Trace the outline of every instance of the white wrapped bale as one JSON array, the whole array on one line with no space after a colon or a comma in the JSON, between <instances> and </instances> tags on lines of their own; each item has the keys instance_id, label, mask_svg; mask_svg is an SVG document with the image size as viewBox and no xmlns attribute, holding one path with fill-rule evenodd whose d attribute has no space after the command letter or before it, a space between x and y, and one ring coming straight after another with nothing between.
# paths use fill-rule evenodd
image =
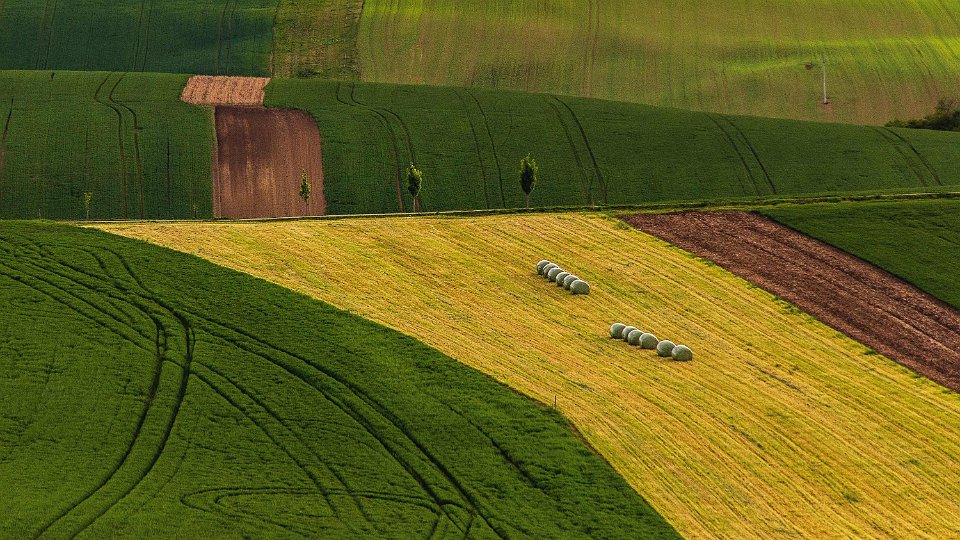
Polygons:
<instances>
[{"instance_id":1,"label":"white wrapped bale","mask_svg":"<svg viewBox=\"0 0 960 540\"><path fill-rule=\"evenodd\" d=\"M570 288L571 292L575 295L589 295L590 291L589 285L584 281L578 279L572 283Z\"/></svg>"},{"instance_id":2,"label":"white wrapped bale","mask_svg":"<svg viewBox=\"0 0 960 540\"><path fill-rule=\"evenodd\" d=\"M622 323L614 323L610 329L610 334L611 338L620 339L622 338L622 331L627 327Z\"/></svg>"},{"instance_id":3,"label":"white wrapped bale","mask_svg":"<svg viewBox=\"0 0 960 540\"><path fill-rule=\"evenodd\" d=\"M664 340L659 342L656 348L657 354L661 357L670 357L675 347L674 343L668 340Z\"/></svg>"},{"instance_id":4,"label":"white wrapped bale","mask_svg":"<svg viewBox=\"0 0 960 540\"><path fill-rule=\"evenodd\" d=\"M550 269L548 273L547 274L547 279L550 281L555 281L557 276L564 271L563 270L563 269L559 267L555 267L555 268Z\"/></svg>"},{"instance_id":5,"label":"white wrapped bale","mask_svg":"<svg viewBox=\"0 0 960 540\"><path fill-rule=\"evenodd\" d=\"M579 279L577 276L571 274L564 278L563 282L563 286L566 290L570 290L570 288L573 282Z\"/></svg>"},{"instance_id":6,"label":"white wrapped bale","mask_svg":"<svg viewBox=\"0 0 960 540\"><path fill-rule=\"evenodd\" d=\"M545 278L547 274L552 268L558 268L559 266L554 263L551 262L546 265L545 265L540 273L541 273Z\"/></svg>"},{"instance_id":7,"label":"white wrapped bale","mask_svg":"<svg viewBox=\"0 0 960 540\"><path fill-rule=\"evenodd\" d=\"M678 361L684 361L682 362L692 361L693 357L693 353L691 349L684 345L679 345L674 348L672 352L672 356L673 360Z\"/></svg>"},{"instance_id":8,"label":"white wrapped bale","mask_svg":"<svg viewBox=\"0 0 960 540\"><path fill-rule=\"evenodd\" d=\"M642 331L637 329L632 331L628 334L627 341L630 345L635 346L639 346L641 336L645 333Z\"/></svg>"},{"instance_id":9,"label":"white wrapped bale","mask_svg":"<svg viewBox=\"0 0 960 540\"><path fill-rule=\"evenodd\" d=\"M655 349L659 342L658 338L654 335L650 333L644 333L640 338L640 344L641 348L649 350Z\"/></svg>"},{"instance_id":10,"label":"white wrapped bale","mask_svg":"<svg viewBox=\"0 0 960 540\"><path fill-rule=\"evenodd\" d=\"M625 341L626 341L630 332L637 330L637 328L633 326L628 325L622 330L620 338Z\"/></svg>"},{"instance_id":11,"label":"white wrapped bale","mask_svg":"<svg viewBox=\"0 0 960 540\"><path fill-rule=\"evenodd\" d=\"M564 279L570 275L570 273L565 271L560 273L556 276L555 280L558 287L562 287L563 285Z\"/></svg>"},{"instance_id":12,"label":"white wrapped bale","mask_svg":"<svg viewBox=\"0 0 960 540\"><path fill-rule=\"evenodd\" d=\"M537 273L542 275L544 268L549 264L551 264L551 262L547 260L542 260L538 262L537 267Z\"/></svg>"}]
</instances>

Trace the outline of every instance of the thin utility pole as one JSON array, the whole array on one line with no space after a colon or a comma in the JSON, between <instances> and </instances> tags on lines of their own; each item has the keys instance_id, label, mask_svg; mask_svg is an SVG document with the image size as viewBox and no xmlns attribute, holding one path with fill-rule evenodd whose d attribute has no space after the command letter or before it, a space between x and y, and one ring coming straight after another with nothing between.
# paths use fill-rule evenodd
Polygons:
<instances>
[{"instance_id":1,"label":"thin utility pole","mask_svg":"<svg viewBox=\"0 0 960 540\"><path fill-rule=\"evenodd\" d=\"M827 81L826 62L825 53L822 53L821 58L822 71L823 91L823 105L827 105L830 103L827 92Z\"/></svg>"}]
</instances>

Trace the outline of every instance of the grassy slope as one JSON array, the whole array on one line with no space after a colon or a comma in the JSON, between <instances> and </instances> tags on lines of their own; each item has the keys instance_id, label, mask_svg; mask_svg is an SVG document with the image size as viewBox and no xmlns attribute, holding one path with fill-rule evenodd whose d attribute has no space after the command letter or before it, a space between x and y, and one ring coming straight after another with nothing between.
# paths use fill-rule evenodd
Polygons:
<instances>
[{"instance_id":1,"label":"grassy slope","mask_svg":"<svg viewBox=\"0 0 960 540\"><path fill-rule=\"evenodd\" d=\"M0 536L73 535L140 537L417 537L434 530L441 537L675 537L673 531L603 461L572 434L561 417L412 339L298 294L182 254L95 231L14 221L0 226L0 399Z\"/></svg>"},{"instance_id":2,"label":"grassy slope","mask_svg":"<svg viewBox=\"0 0 960 540\"><path fill-rule=\"evenodd\" d=\"M179 94L187 77L178 75L122 74L63 72L0 72L0 120L4 135L0 144L0 217L83 219L82 193L93 192L91 218L119 219L129 217L186 218L211 216L211 179L212 120L208 111L179 102Z\"/></svg>"},{"instance_id":3,"label":"grassy slope","mask_svg":"<svg viewBox=\"0 0 960 540\"><path fill-rule=\"evenodd\" d=\"M530 151L541 166L540 181L530 200L533 206L610 204L858 191L931 189L960 182L959 135L915 130L895 130L716 115L606 101L511 92L431 87L275 79L267 88L267 105L308 109L317 119L324 141L325 189L330 213L381 213L413 208L402 177L408 162L415 161L426 174L421 197L425 211L515 207L524 205L517 175L519 159Z\"/></svg>"},{"instance_id":4,"label":"grassy slope","mask_svg":"<svg viewBox=\"0 0 960 540\"><path fill-rule=\"evenodd\" d=\"M889 203L844 203L763 209L762 213L798 230L838 247L889 271L955 307L960 308L960 281L955 264L960 260L960 201L920 201Z\"/></svg>"},{"instance_id":5,"label":"grassy slope","mask_svg":"<svg viewBox=\"0 0 960 540\"><path fill-rule=\"evenodd\" d=\"M730 113L862 123L883 123L895 117L916 117L931 110L938 96L953 94L960 81L960 4L939 0L784 0L773 2L754 0L625 0L538 2L511 0L368 0L365 4L358 43L364 81L464 85L543 91ZM804 64L818 62L822 51L828 56L832 109L822 108L819 64L809 71Z\"/></svg>"},{"instance_id":6,"label":"grassy slope","mask_svg":"<svg viewBox=\"0 0 960 540\"><path fill-rule=\"evenodd\" d=\"M554 403L633 486L684 536L744 538L911 537L954 537L960 533L960 396L909 372L721 270L606 218L574 215L467 218L406 218L258 224L116 224L108 229L194 253L322 299L405 332L545 403ZM609 339L607 327L619 319L691 345L697 356L691 364L673 364ZM536 275L532 268L540 258L551 258L590 281L594 290L589 297L572 297Z\"/></svg>"}]
</instances>

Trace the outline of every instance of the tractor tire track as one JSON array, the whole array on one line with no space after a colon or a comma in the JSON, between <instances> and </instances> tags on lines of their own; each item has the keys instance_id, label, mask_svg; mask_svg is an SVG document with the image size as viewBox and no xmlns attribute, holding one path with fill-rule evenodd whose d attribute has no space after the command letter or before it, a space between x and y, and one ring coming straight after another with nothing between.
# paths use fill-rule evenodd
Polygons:
<instances>
[{"instance_id":1,"label":"tractor tire track","mask_svg":"<svg viewBox=\"0 0 960 540\"><path fill-rule=\"evenodd\" d=\"M228 16L226 23L227 34L226 57L225 62L227 71L231 73L230 60L232 52L232 47L235 35L234 21L236 20L236 14L238 7L238 0L233 0L233 5Z\"/></svg>"},{"instance_id":2,"label":"tractor tire track","mask_svg":"<svg viewBox=\"0 0 960 540\"><path fill-rule=\"evenodd\" d=\"M778 194L776 187L766 167L761 159L759 154L755 148L746 136L744 132L727 116L722 116L720 117L731 126L750 151L763 174L765 182L773 195Z\"/></svg>"},{"instance_id":3,"label":"tractor tire track","mask_svg":"<svg viewBox=\"0 0 960 540\"><path fill-rule=\"evenodd\" d=\"M893 136L892 132L886 128L874 127L873 130L879 134L885 141L889 143L910 169L922 187L929 187L922 172L921 168L901 145L899 140Z\"/></svg>"},{"instance_id":4,"label":"tractor tire track","mask_svg":"<svg viewBox=\"0 0 960 540\"><path fill-rule=\"evenodd\" d=\"M909 149L920 162L922 166L929 174L932 178L935 184L942 187L944 184L935 169L927 159L925 155L920 152L910 141L894 130L889 128L883 128L883 130L890 134L909 148Z\"/></svg>"},{"instance_id":5,"label":"tractor tire track","mask_svg":"<svg viewBox=\"0 0 960 540\"><path fill-rule=\"evenodd\" d=\"M141 42L141 37L143 25L144 13L147 0L141 0L138 18L137 35L134 45L133 54L129 71L136 71L139 57Z\"/></svg>"},{"instance_id":6,"label":"tractor tire track","mask_svg":"<svg viewBox=\"0 0 960 540\"><path fill-rule=\"evenodd\" d=\"M352 105L367 111L375 115L381 125L389 134L388 139L391 146L394 160L396 193L400 213L404 212L403 190L401 182L401 166L399 158L399 150L396 133L390 123L384 115L378 111L359 102L355 96L356 84L351 82L351 87L349 95ZM339 84L338 86L338 99L339 101Z\"/></svg>"},{"instance_id":7,"label":"tractor tire track","mask_svg":"<svg viewBox=\"0 0 960 540\"><path fill-rule=\"evenodd\" d=\"M122 208L122 218L127 220L127 207L126 184L126 160L125 147L123 137L123 116L120 110L116 106L101 99L100 94L106 84L113 75L111 72L97 88L95 92L94 99L100 104L113 110L117 117L118 126L117 131L118 144L120 163L121 196Z\"/></svg>"},{"instance_id":8,"label":"tractor tire track","mask_svg":"<svg viewBox=\"0 0 960 540\"><path fill-rule=\"evenodd\" d=\"M146 71L146 65L148 60L152 34L152 23L155 6L155 0L150 0L150 6L146 23L143 56L140 68L141 73Z\"/></svg>"},{"instance_id":9,"label":"tractor tire track","mask_svg":"<svg viewBox=\"0 0 960 540\"><path fill-rule=\"evenodd\" d=\"M577 127L585 147L591 160L592 165L595 173L595 178L601 188L603 200L603 205L608 203L607 195L608 191L606 181L600 168L595 154L587 136L584 128L579 118L567 102L556 96L552 96L558 103L565 108Z\"/></svg>"},{"instance_id":10,"label":"tractor tire track","mask_svg":"<svg viewBox=\"0 0 960 540\"><path fill-rule=\"evenodd\" d=\"M2 200L3 190L3 177L5 158L8 139L10 126L12 118L14 106L14 98L11 96L9 109L4 124L2 132L2 136L0 136L0 200Z\"/></svg>"},{"instance_id":11,"label":"tractor tire track","mask_svg":"<svg viewBox=\"0 0 960 540\"><path fill-rule=\"evenodd\" d=\"M222 69L223 43L224 37L224 26L228 11L230 6L231 0L226 0L223 7L218 24L218 31L216 43L217 47L217 54L215 68L215 75L223 75L225 74Z\"/></svg>"},{"instance_id":12,"label":"tractor tire track","mask_svg":"<svg viewBox=\"0 0 960 540\"><path fill-rule=\"evenodd\" d=\"M41 69L41 55L43 48L42 44L46 26L46 21L49 9L50 0L45 0L43 9L37 33L36 44L34 55L34 69L38 70Z\"/></svg>"},{"instance_id":13,"label":"tractor tire track","mask_svg":"<svg viewBox=\"0 0 960 540\"><path fill-rule=\"evenodd\" d=\"M554 110L557 119L561 126L576 162L576 169L580 178L580 182L584 203L593 206L593 201L590 183L587 178L586 172L570 130L566 122L563 118L561 111L557 104L550 98L553 96L543 95L544 102Z\"/></svg>"},{"instance_id":14,"label":"tractor tire track","mask_svg":"<svg viewBox=\"0 0 960 540\"><path fill-rule=\"evenodd\" d=\"M506 206L502 169L499 157L488 118L479 100L471 90L468 88L464 90L472 99L477 106L484 123L486 133L490 143L497 171L501 200L500 208L505 208Z\"/></svg>"},{"instance_id":15,"label":"tractor tire track","mask_svg":"<svg viewBox=\"0 0 960 540\"><path fill-rule=\"evenodd\" d=\"M53 9L48 32L48 36L44 58L43 67L45 70L49 64L50 49L53 41L56 21L56 17L59 4L59 0L54 0Z\"/></svg>"},{"instance_id":16,"label":"tractor tire track","mask_svg":"<svg viewBox=\"0 0 960 540\"><path fill-rule=\"evenodd\" d=\"M723 126L714 114L705 113L705 115L718 129L729 143L732 148L739 159L746 173L753 190L753 194L757 196L761 196L760 190L752 171L747 162L746 158L740 150L734 138ZM738 178L743 194L748 195L746 188L743 184L742 179Z\"/></svg>"},{"instance_id":17,"label":"tractor tire track","mask_svg":"<svg viewBox=\"0 0 960 540\"><path fill-rule=\"evenodd\" d=\"M458 98L465 113L471 132L475 144L475 148L477 153L482 180L485 203L487 209L491 209L489 194L488 183L486 169L480 144L480 140L470 112L460 90L454 90ZM1 165L3 160L0 160Z\"/></svg>"},{"instance_id":18,"label":"tractor tire track","mask_svg":"<svg viewBox=\"0 0 960 540\"><path fill-rule=\"evenodd\" d=\"M138 117L135 111L125 104L118 101L114 98L114 94L117 88L127 74L123 73L114 85L108 95L108 100L112 103L121 107L129 112L133 121L133 125L132 129L133 135L135 155L135 161L137 180L138 206L139 218L144 220L143 183L143 162L141 154L141 149L139 133L142 129L138 123Z\"/></svg>"}]
</instances>

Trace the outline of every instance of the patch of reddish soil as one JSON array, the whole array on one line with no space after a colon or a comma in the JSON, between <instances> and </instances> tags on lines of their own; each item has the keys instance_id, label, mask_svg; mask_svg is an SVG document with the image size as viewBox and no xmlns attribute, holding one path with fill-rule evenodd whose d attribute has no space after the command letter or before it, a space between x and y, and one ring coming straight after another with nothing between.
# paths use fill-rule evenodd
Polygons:
<instances>
[{"instance_id":1,"label":"patch of reddish soil","mask_svg":"<svg viewBox=\"0 0 960 540\"><path fill-rule=\"evenodd\" d=\"M960 391L960 311L886 272L840 250L756 214L744 212L688 212L663 215L636 215L624 220L637 228L711 261L793 304L827 324L886 356L952 389Z\"/></svg>"},{"instance_id":2,"label":"patch of reddish soil","mask_svg":"<svg viewBox=\"0 0 960 540\"><path fill-rule=\"evenodd\" d=\"M303 111L244 107L219 106L214 109L217 138L217 155L214 178L214 216L228 218L262 218L324 215L326 211L323 186L322 150L318 127L313 117ZM305 205L299 194L302 171L307 173L311 186L309 204Z\"/></svg>"},{"instance_id":3,"label":"patch of reddish soil","mask_svg":"<svg viewBox=\"0 0 960 540\"><path fill-rule=\"evenodd\" d=\"M187 103L199 105L245 105L254 106L263 104L265 95L264 90L270 79L258 77L199 76L192 76L188 81L181 94L181 100Z\"/></svg>"}]
</instances>

